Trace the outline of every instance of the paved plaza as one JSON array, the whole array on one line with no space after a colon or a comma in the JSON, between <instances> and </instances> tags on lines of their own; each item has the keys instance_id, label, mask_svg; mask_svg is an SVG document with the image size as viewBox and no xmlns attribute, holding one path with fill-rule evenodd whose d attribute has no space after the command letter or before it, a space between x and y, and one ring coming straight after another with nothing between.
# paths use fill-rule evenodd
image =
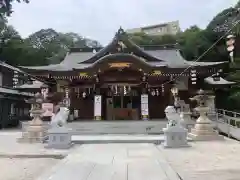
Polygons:
<instances>
[{"instance_id":1,"label":"paved plaza","mask_svg":"<svg viewBox=\"0 0 240 180\"><path fill-rule=\"evenodd\" d=\"M91 144L79 146L75 151L63 160L62 164L58 167L49 172L44 176L37 180L69 180L67 179L76 180L179 180L179 178L162 156L159 152L155 145L151 144L144 144L139 143L135 144Z\"/></svg>"},{"instance_id":2,"label":"paved plaza","mask_svg":"<svg viewBox=\"0 0 240 180\"><path fill-rule=\"evenodd\" d=\"M115 180L117 179L122 180L177 180L200 180L204 179L215 180L239 180L240 174L240 145L238 141L232 140L227 138L223 141L197 142L189 142L190 148L169 149L165 149L160 145L155 145L152 143L125 143L93 144L78 144L67 150L60 150L44 149L44 144L21 144L16 142L17 137L20 137L20 132L14 131L1 131L0 136L1 147L0 150L0 164L1 168L0 179L7 180L76 180L108 180L106 179ZM92 136L83 135L81 139L87 138L91 140ZM129 136L132 139L136 136ZM120 134L116 137L120 138ZM97 137L104 137L108 135ZM124 135L125 140L127 136Z\"/></svg>"}]
</instances>

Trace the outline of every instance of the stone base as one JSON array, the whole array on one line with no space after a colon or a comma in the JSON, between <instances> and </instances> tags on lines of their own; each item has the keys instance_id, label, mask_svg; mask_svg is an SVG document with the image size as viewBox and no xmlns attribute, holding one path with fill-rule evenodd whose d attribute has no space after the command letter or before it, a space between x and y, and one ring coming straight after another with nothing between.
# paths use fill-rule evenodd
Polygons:
<instances>
[{"instance_id":1,"label":"stone base","mask_svg":"<svg viewBox=\"0 0 240 180\"><path fill-rule=\"evenodd\" d=\"M37 138L26 138L20 137L22 138L18 138L17 141L19 143L41 143L45 140L39 138L35 139Z\"/></svg>"},{"instance_id":2,"label":"stone base","mask_svg":"<svg viewBox=\"0 0 240 180\"><path fill-rule=\"evenodd\" d=\"M164 148L186 148L191 146L188 144L183 144L174 146L172 145L168 145L168 144L164 142L163 145Z\"/></svg>"},{"instance_id":3,"label":"stone base","mask_svg":"<svg viewBox=\"0 0 240 180\"><path fill-rule=\"evenodd\" d=\"M74 144L75 143L70 143L68 144L63 144L55 145L57 144L52 145L54 144L49 144L44 147L47 149L67 149L71 148Z\"/></svg>"},{"instance_id":4,"label":"stone base","mask_svg":"<svg viewBox=\"0 0 240 180\"><path fill-rule=\"evenodd\" d=\"M44 147L46 148L59 149L66 149L70 148L73 144L71 140L71 129L67 129L69 128L62 126L64 127L52 127L52 128L48 130L48 145Z\"/></svg>"},{"instance_id":5,"label":"stone base","mask_svg":"<svg viewBox=\"0 0 240 180\"><path fill-rule=\"evenodd\" d=\"M177 124L176 126L170 126L166 128L163 129L165 140L163 144L164 147L167 148L176 148L189 147L187 139L187 129L184 128Z\"/></svg>"},{"instance_id":6,"label":"stone base","mask_svg":"<svg viewBox=\"0 0 240 180\"><path fill-rule=\"evenodd\" d=\"M197 129L193 128L191 132L191 133L188 134L188 137L192 139L194 141L211 141L220 140L224 140L224 136L219 135L217 131L213 130L214 129L210 130L211 129L205 130Z\"/></svg>"},{"instance_id":7,"label":"stone base","mask_svg":"<svg viewBox=\"0 0 240 180\"><path fill-rule=\"evenodd\" d=\"M39 125L28 125L30 126L25 129L27 130L22 133L22 137L18 139L17 138L17 142L22 143L43 143L45 139L47 134L46 133L46 128L43 127L45 126Z\"/></svg>"}]
</instances>

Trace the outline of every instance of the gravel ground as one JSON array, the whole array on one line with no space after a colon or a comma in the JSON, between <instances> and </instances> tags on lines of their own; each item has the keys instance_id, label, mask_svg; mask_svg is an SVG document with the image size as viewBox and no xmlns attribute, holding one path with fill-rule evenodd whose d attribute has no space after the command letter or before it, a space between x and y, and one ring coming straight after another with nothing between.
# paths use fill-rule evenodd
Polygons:
<instances>
[{"instance_id":1,"label":"gravel ground","mask_svg":"<svg viewBox=\"0 0 240 180\"><path fill-rule=\"evenodd\" d=\"M0 168L1 166L0 180L34 180L38 177L48 169L52 167L57 164L60 160L54 159L43 159L37 158L39 159L26 158L20 159L22 158L15 158L11 159L7 158L0 158Z\"/></svg>"}]
</instances>

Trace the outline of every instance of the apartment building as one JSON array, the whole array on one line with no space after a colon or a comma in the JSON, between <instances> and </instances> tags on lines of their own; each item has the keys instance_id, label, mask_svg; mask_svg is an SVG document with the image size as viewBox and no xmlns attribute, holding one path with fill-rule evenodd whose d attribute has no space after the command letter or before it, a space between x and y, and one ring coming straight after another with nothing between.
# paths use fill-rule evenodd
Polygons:
<instances>
[{"instance_id":1,"label":"apartment building","mask_svg":"<svg viewBox=\"0 0 240 180\"><path fill-rule=\"evenodd\" d=\"M180 30L180 28L179 21L172 21L174 22L169 22L160 24L147 26L143 27L135 28L126 30L127 33L136 33L143 32L149 35L173 35L177 34Z\"/></svg>"}]
</instances>

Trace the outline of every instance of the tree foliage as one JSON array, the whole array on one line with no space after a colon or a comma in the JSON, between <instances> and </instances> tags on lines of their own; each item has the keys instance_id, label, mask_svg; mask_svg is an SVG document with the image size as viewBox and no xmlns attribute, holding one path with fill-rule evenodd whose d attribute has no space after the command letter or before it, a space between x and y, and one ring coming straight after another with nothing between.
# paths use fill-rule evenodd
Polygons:
<instances>
[{"instance_id":1,"label":"tree foliage","mask_svg":"<svg viewBox=\"0 0 240 180\"><path fill-rule=\"evenodd\" d=\"M12 12L12 3L15 2L15 1L20 3L21 2L29 3L29 0L0 0L0 16L2 17L6 16L4 15L10 16Z\"/></svg>"},{"instance_id":2,"label":"tree foliage","mask_svg":"<svg viewBox=\"0 0 240 180\"><path fill-rule=\"evenodd\" d=\"M36 32L32 34L28 37L23 40L18 33L13 27L3 23L3 25L0 24L0 52L1 50L0 56L1 60L12 65L17 66L21 65L26 66L46 65L51 64L55 64L61 62L71 47L97 47L102 46L97 41L89 39L84 38L78 34L70 32L71 33L59 33L52 29L43 29Z\"/></svg>"}]
</instances>

